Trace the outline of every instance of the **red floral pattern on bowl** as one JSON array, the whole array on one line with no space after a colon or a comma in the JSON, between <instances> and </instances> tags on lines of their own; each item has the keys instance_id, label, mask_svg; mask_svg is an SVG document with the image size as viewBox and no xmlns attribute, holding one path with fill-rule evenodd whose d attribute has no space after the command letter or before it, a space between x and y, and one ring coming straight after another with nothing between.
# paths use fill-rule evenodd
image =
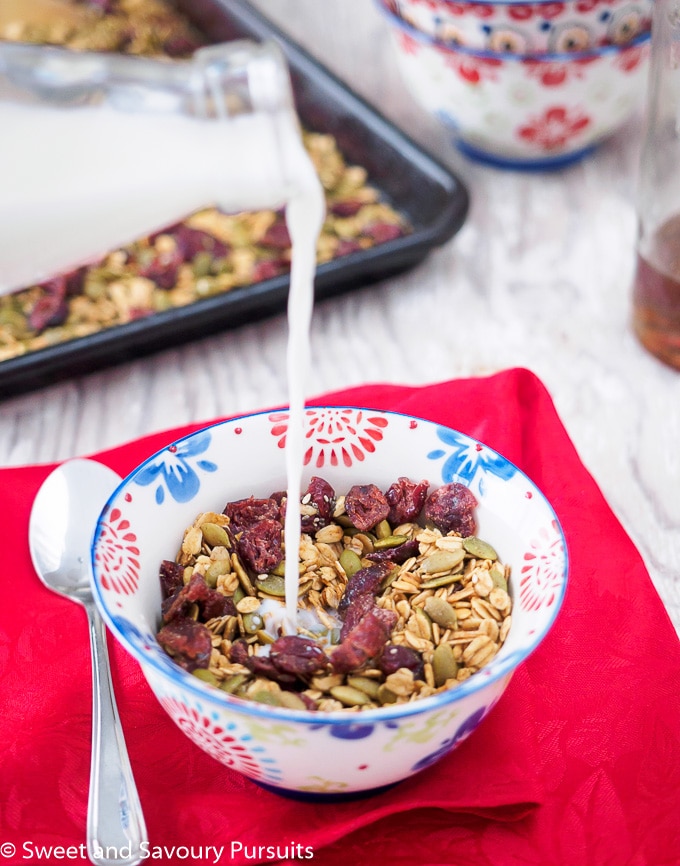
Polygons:
<instances>
[{"instance_id":1,"label":"red floral pattern on bowl","mask_svg":"<svg viewBox=\"0 0 680 866\"><path fill-rule=\"evenodd\" d=\"M529 2L510 0L467 0L461 3L450 0L385 0L390 12L415 29L440 42L460 44L478 50L491 50L516 53L537 52L570 52L587 50L608 45L628 44L651 28L652 0L536 0Z\"/></svg>"}]
</instances>

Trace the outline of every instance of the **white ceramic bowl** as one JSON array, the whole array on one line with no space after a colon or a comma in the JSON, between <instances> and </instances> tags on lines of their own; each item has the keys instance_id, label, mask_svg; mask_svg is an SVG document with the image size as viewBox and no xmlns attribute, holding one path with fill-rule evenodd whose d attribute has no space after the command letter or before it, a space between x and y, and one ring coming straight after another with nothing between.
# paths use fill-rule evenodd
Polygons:
<instances>
[{"instance_id":1,"label":"white ceramic bowl","mask_svg":"<svg viewBox=\"0 0 680 866\"><path fill-rule=\"evenodd\" d=\"M391 11L415 28L443 42L460 44L475 49L524 54L530 52L562 53L588 50L606 45L628 44L651 27L652 0L535 0L531 2L516 2L503 0L388 0Z\"/></svg>"},{"instance_id":2,"label":"white ceramic bowl","mask_svg":"<svg viewBox=\"0 0 680 866\"><path fill-rule=\"evenodd\" d=\"M455 688L418 701L358 713L294 711L243 700L206 684L177 666L157 645L161 600L158 576L160 560L172 558L186 529L203 510L221 511L227 502L252 495L265 496L285 488L284 449L287 419L286 412L262 413L217 424L185 438L150 457L123 481L100 515L92 550L94 597L108 627L139 664L159 702L188 737L222 763L260 783L282 791L334 794L380 789L427 767L470 734L501 696L514 671L543 640L560 608L568 577L565 541L554 511L534 484L518 469L493 450L453 430L409 416L352 407L307 409L308 435L303 484L313 475L325 477L340 494L355 484L375 483L384 490L401 475L428 480L432 489L453 480L466 484L478 499L478 534L492 542L512 571L513 622L506 641L493 661Z\"/></svg>"},{"instance_id":3,"label":"white ceramic bowl","mask_svg":"<svg viewBox=\"0 0 680 866\"><path fill-rule=\"evenodd\" d=\"M504 167L539 169L560 167L583 157L601 141L621 127L634 111L644 96L649 56L649 34L643 34L627 46L606 46L595 51L560 54L501 54L474 50L454 44L444 45L407 24L387 9L387 0L377 0L386 17L398 65L407 88L418 103L452 132L455 144L471 157Z\"/></svg>"}]
</instances>

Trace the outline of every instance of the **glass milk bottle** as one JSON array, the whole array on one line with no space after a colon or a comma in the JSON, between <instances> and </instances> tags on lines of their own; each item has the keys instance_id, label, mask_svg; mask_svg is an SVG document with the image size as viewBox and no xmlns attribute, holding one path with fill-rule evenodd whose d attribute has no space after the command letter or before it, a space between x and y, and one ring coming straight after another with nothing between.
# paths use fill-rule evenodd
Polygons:
<instances>
[{"instance_id":1,"label":"glass milk bottle","mask_svg":"<svg viewBox=\"0 0 680 866\"><path fill-rule=\"evenodd\" d=\"M638 220L637 267L633 291L633 327L642 344L665 363L680 369L680 0L654 0L652 43L645 140L643 144L638 193Z\"/></svg>"},{"instance_id":2,"label":"glass milk bottle","mask_svg":"<svg viewBox=\"0 0 680 866\"><path fill-rule=\"evenodd\" d=\"M65 49L0 42L0 294L31 285L96 259L115 248L181 220L195 210L213 205L229 212L279 207L291 199L297 182L312 183L313 168L303 149L285 59L276 44L239 41L198 50L191 60L171 61L108 54L76 53Z\"/></svg>"}]
</instances>

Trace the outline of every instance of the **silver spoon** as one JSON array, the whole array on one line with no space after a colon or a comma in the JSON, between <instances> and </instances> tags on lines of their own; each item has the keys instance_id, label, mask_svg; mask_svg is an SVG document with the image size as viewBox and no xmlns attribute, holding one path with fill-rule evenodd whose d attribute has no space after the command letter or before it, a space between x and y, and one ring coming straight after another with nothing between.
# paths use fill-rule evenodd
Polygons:
<instances>
[{"instance_id":1,"label":"silver spoon","mask_svg":"<svg viewBox=\"0 0 680 866\"><path fill-rule=\"evenodd\" d=\"M92 460L75 459L66 462L53 471L39 489L33 504L29 522L29 546L34 568L44 584L54 591L82 604L88 616L92 658L93 681L92 748L87 824L87 849L90 860L99 866L132 866L141 862L148 847L145 824L131 769L113 692L107 648L105 627L94 603L91 591L89 550L97 518L102 508L121 480L117 474L102 464Z\"/></svg>"}]
</instances>

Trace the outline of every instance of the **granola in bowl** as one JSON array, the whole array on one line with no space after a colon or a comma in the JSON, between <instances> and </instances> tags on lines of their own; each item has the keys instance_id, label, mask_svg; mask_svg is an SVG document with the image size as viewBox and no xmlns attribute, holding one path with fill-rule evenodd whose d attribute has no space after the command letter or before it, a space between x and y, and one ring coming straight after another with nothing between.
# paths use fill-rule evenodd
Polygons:
<instances>
[{"instance_id":1,"label":"granola in bowl","mask_svg":"<svg viewBox=\"0 0 680 866\"><path fill-rule=\"evenodd\" d=\"M424 698L464 681L493 658L504 642L511 624L512 601L508 591L509 568L501 564L492 545L476 536L475 498L468 488L456 482L440 487L428 496L429 484L401 477L384 492L374 485L356 485L340 497L324 479L313 477L301 503L303 534L300 548L297 634L290 634L283 628L284 564L282 495L229 503L222 513L203 512L186 531L175 560L163 560L160 571L163 599L159 643L180 666L229 694L275 706L324 712L365 710Z\"/></svg>"}]
</instances>

